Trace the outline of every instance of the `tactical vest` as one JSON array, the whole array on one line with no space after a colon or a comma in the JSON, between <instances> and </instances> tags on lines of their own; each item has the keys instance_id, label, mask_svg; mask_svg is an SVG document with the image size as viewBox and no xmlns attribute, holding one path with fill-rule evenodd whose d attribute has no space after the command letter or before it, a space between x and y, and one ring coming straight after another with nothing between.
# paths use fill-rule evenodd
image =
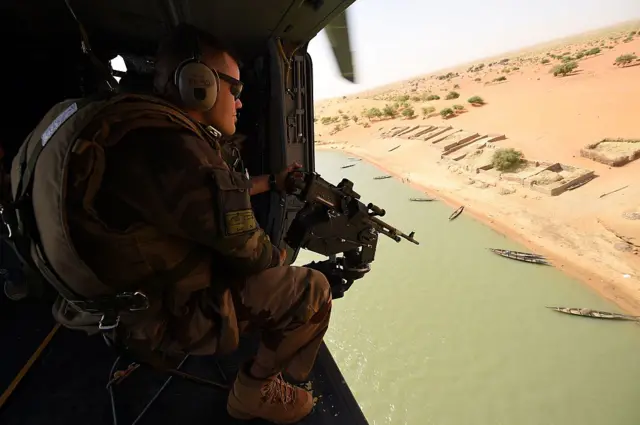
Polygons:
<instances>
[{"instance_id":1,"label":"tactical vest","mask_svg":"<svg viewBox=\"0 0 640 425\"><path fill-rule=\"evenodd\" d=\"M130 131L144 127L158 127L184 129L216 145L220 134L212 129L205 129L174 106L155 97L141 95L121 94L107 97L66 100L54 106L25 140L13 162L11 172L11 189L14 203L0 206L8 242L24 263L26 269L38 271L56 290L66 302L79 311L100 317L100 329L114 329L118 324L121 312L148 309L148 299L144 292L119 292L103 283L79 256L71 240L65 212L66 177L71 155L77 146L81 134L100 117L102 134L108 134L109 143L115 143ZM153 277L154 281L176 281L190 272L200 259L195 255L190 255L165 274ZM109 132L112 125L117 130Z\"/></svg>"}]
</instances>

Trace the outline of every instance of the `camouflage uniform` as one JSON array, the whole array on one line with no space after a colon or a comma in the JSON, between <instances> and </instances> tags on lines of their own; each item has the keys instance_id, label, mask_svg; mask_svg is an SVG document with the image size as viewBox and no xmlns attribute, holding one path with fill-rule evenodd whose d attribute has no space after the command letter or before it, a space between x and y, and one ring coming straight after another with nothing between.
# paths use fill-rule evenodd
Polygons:
<instances>
[{"instance_id":1,"label":"camouflage uniform","mask_svg":"<svg viewBox=\"0 0 640 425\"><path fill-rule=\"evenodd\" d=\"M237 348L240 332L253 328L262 330L262 339L254 362L275 374L285 369L294 378L304 380L311 369L329 322L331 307L330 287L324 275L317 271L301 267L279 266L279 251L259 227L252 212L249 194L251 182L242 174L231 170L222 158L219 144L194 128L190 130L169 123L153 128L127 128L127 120L106 125L104 117L85 130L70 161L67 192L67 209L70 233L84 260L107 285L122 289L171 269L186 257L196 255L199 261L186 277L168 284L151 284L142 289L151 297L151 308L144 313L122 318L130 342L143 343L160 351L199 354L225 353ZM284 423L298 420L312 409L311 395L298 393L298 401L292 400L293 388L271 396L285 403L293 403L297 408L273 413L263 400L243 404L243 400L264 396L266 383L242 371L230 396L230 412L241 418L259 417ZM276 379L276 385L286 385Z\"/></svg>"}]
</instances>

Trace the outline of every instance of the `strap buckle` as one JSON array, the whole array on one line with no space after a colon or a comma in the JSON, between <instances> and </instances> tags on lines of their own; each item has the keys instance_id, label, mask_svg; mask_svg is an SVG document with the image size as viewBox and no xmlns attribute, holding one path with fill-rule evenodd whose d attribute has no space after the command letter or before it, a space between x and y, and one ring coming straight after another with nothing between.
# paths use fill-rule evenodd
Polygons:
<instances>
[{"instance_id":1,"label":"strap buckle","mask_svg":"<svg viewBox=\"0 0 640 425\"><path fill-rule=\"evenodd\" d=\"M70 301L68 302L79 309L91 314L100 314L101 318L98 325L99 329L104 331L114 329L120 324L120 312L136 312L148 309L150 305L147 295L139 291L134 292L127 292L119 293L113 296L107 296L95 300L79 301Z\"/></svg>"},{"instance_id":2,"label":"strap buckle","mask_svg":"<svg viewBox=\"0 0 640 425\"><path fill-rule=\"evenodd\" d=\"M101 331L106 331L116 329L119 324L120 320L120 316L116 313L111 311L112 312L105 312L102 316L99 322L98 327Z\"/></svg>"},{"instance_id":3,"label":"strap buckle","mask_svg":"<svg viewBox=\"0 0 640 425\"><path fill-rule=\"evenodd\" d=\"M13 229L11 223L13 222L12 218L14 217L9 217L7 213L8 213L4 205L0 204L0 219L2 223L7 230L8 233L7 236L11 240L13 236Z\"/></svg>"},{"instance_id":4,"label":"strap buckle","mask_svg":"<svg viewBox=\"0 0 640 425\"><path fill-rule=\"evenodd\" d=\"M150 305L147 295L139 291L132 293L129 292L127 293L118 294L117 297L126 298L131 301L131 306L127 309L132 312L140 311L148 309Z\"/></svg>"}]
</instances>

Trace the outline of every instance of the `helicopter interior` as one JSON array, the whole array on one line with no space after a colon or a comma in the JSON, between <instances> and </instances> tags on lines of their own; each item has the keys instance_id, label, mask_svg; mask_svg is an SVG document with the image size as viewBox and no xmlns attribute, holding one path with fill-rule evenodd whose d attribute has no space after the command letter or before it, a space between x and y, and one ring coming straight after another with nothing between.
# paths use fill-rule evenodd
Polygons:
<instances>
[{"instance_id":1,"label":"helicopter interior","mask_svg":"<svg viewBox=\"0 0 640 425\"><path fill-rule=\"evenodd\" d=\"M281 169L293 161L301 162L307 170L314 171L313 134L312 64L305 44L333 18L354 1L323 0L257 2L248 0L229 2L159 0L94 2L77 0L70 2L73 12L86 30L93 55L105 66L119 54L124 60L127 72L112 74L120 78L119 90L150 93L156 42L172 25L185 20L201 28L214 28L236 41L244 63L240 74L245 86L242 96L243 106L238 122L238 132L246 137L242 153L244 164L253 176ZM0 423L7 424L55 423L78 424L113 424L113 408L104 386L112 372L116 356L99 336L89 337L79 332L55 327L50 308L53 291L47 287L44 297L16 301L0 296L0 331L5 350L0 371ZM94 92L103 80L94 63L82 50L79 26L65 1L17 0L1 3L0 10L4 23L0 30L2 98L6 107L1 123L0 143L4 151L3 166L7 171L21 143L50 107L64 99L82 97ZM225 413L226 391L176 378L168 386L166 374L142 367L116 388L115 402L119 423L236 423ZM318 400L315 413L302 422L310 424L367 424L365 419L327 348L323 346L311 377ZM227 357L190 357L181 369L199 377L227 384L234 378L238 363L254 353L256 342L255 335L246 335L236 353ZM274 241L281 243L288 224L302 206L296 199L281 200L278 196L267 193L252 198L258 221ZM19 267L7 247L2 242L2 268ZM116 369L126 369L128 364L121 362ZM292 261L297 253L290 251ZM149 400L156 400L149 409ZM32 366L24 373L33 358Z\"/></svg>"}]
</instances>

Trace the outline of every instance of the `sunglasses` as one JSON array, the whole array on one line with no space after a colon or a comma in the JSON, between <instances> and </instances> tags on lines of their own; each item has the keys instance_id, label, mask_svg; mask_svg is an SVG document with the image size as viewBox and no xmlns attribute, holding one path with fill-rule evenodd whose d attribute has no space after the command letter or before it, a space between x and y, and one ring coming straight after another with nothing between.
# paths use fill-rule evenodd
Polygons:
<instances>
[{"instance_id":1,"label":"sunglasses","mask_svg":"<svg viewBox=\"0 0 640 425\"><path fill-rule=\"evenodd\" d=\"M228 75L217 71L218 77L219 75L220 80L226 81L230 86L230 91L236 100L239 98L243 89L243 82Z\"/></svg>"}]
</instances>

